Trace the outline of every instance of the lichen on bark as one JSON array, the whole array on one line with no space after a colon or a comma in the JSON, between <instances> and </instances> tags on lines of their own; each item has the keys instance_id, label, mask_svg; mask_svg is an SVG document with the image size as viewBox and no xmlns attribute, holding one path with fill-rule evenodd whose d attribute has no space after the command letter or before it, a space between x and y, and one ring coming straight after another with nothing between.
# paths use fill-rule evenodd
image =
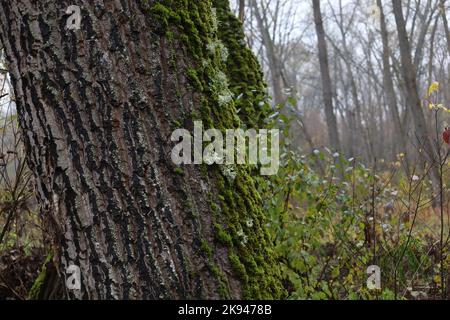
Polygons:
<instances>
[{"instance_id":1,"label":"lichen on bark","mask_svg":"<svg viewBox=\"0 0 450 320\"><path fill-rule=\"evenodd\" d=\"M249 128L254 128L263 127L271 109L269 105L266 85L263 78L263 74L259 63L252 51L247 45L241 21L231 12L228 0L214 0L213 4L216 9L220 24L218 36L228 51L228 58L226 62L226 70L230 83L230 88L236 96L235 105L239 111L239 115L243 123Z\"/></svg>"},{"instance_id":2,"label":"lichen on bark","mask_svg":"<svg viewBox=\"0 0 450 320\"><path fill-rule=\"evenodd\" d=\"M99 299L242 298L279 298L284 296L272 243L265 226L265 215L249 169L245 166L238 167L236 179L228 179L219 166L175 166L169 157L173 144L168 140L174 127L192 128L193 120L202 120L205 128L229 129L250 125L251 113L237 113L239 91L245 86L235 84L235 74L227 71L232 51L220 37L221 30L230 24L221 22L224 7L206 0L116 1L80 0L82 16L81 32L66 30L59 12L65 12L64 3L17 1L2 1L0 13L0 35L11 69L20 126L23 133L29 166L35 175L38 199L56 250L54 260L62 274L67 266L74 264L80 267L82 286L81 292L69 293L70 298ZM256 101L245 91L246 106L252 106ZM253 85L248 77L249 88L262 89L260 79Z\"/></svg>"},{"instance_id":3,"label":"lichen on bark","mask_svg":"<svg viewBox=\"0 0 450 320\"><path fill-rule=\"evenodd\" d=\"M206 125L223 130L229 128L257 128L263 126L269 111L266 90L259 64L250 49L246 46L241 24L230 10L228 1L214 0L215 1L181 2L171 8L172 1L162 1L149 10L156 14L151 17L160 19L162 28L185 43L188 54L196 57L196 63L190 67L189 76L193 88L202 95L201 118ZM243 283L242 297L248 299L274 299L283 297L285 292L281 284L281 276L270 236L266 228L266 218L262 208L262 201L256 189L250 168L245 166L239 167L236 179L230 182L216 166L210 166L207 171L217 180L218 194L211 202L212 213L214 218L215 240L228 249L228 258L233 271ZM176 30L168 30L163 26L174 25L166 22L171 20L187 27ZM226 86L234 98L224 103L220 100L221 94L226 95ZM219 274L216 265L212 262L213 273ZM252 221L251 227L245 222ZM221 85L216 84L221 80Z\"/></svg>"}]
</instances>

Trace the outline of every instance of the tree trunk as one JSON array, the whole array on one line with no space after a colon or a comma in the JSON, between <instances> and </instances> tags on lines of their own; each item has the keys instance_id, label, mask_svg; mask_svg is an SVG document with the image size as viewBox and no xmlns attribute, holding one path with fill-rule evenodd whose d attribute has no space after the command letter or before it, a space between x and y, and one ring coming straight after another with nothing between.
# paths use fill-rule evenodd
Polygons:
<instances>
[{"instance_id":1,"label":"tree trunk","mask_svg":"<svg viewBox=\"0 0 450 320\"><path fill-rule=\"evenodd\" d=\"M319 59L322 83L323 98L325 107L325 113L328 130L328 135L331 146L334 150L340 150L340 143L336 117L334 112L333 103L333 96L332 85L329 68L327 46L325 36L320 5L320 0L312 0L313 4L314 18L318 42Z\"/></svg>"},{"instance_id":2,"label":"tree trunk","mask_svg":"<svg viewBox=\"0 0 450 320\"><path fill-rule=\"evenodd\" d=\"M239 0L239 19L243 24L245 17L245 0Z\"/></svg>"},{"instance_id":3,"label":"tree trunk","mask_svg":"<svg viewBox=\"0 0 450 320\"><path fill-rule=\"evenodd\" d=\"M219 35L220 40L227 49L228 54L226 59L227 67L225 70L230 83L230 89L236 97L241 97L235 101L235 106L239 110L239 116L246 126L252 128L264 126L264 122L272 111L267 102L268 97L266 91L266 85L263 79L263 74L258 61L251 50L246 44L245 37L241 22L233 15L229 9L228 1L219 1L215 0L213 2L217 8L217 12L221 27Z\"/></svg>"},{"instance_id":4,"label":"tree trunk","mask_svg":"<svg viewBox=\"0 0 450 320\"><path fill-rule=\"evenodd\" d=\"M275 105L285 104L287 98L284 90L285 86L282 71L282 67L277 54L274 42L269 32L269 28L267 24L264 20L256 0L252 0L251 4L254 10L255 14L256 21L261 34L262 43L263 43L269 67L271 73L271 77L273 92L273 98Z\"/></svg>"},{"instance_id":5,"label":"tree trunk","mask_svg":"<svg viewBox=\"0 0 450 320\"><path fill-rule=\"evenodd\" d=\"M233 101L219 106L220 92L211 84L226 67L219 52L211 52L206 45L218 42L217 27L221 28L211 7L211 1L175 1L165 5L158 1L78 1L81 12L81 30L66 30L68 1L0 0L0 38L6 52L16 99L18 116L30 167L35 174L37 195L54 242L54 258L61 277L66 277L65 267L76 264L81 270L81 290L66 292L69 298L98 299L221 298L279 298L284 292L280 284L280 272L275 262L260 200L251 177L245 169L238 167L236 180L228 180L217 166L174 166L170 156L174 143L170 142L171 132L180 125L191 130L195 119L220 129L232 128L238 125ZM220 5L229 10L227 1L215 1Z\"/></svg>"},{"instance_id":6,"label":"tree trunk","mask_svg":"<svg viewBox=\"0 0 450 320\"><path fill-rule=\"evenodd\" d=\"M432 166L431 173L431 177L435 187L439 177L437 170L438 163L437 156L427 129L424 115L422 110L422 106L418 91L416 76L416 69L412 61L411 49L407 34L405 21L403 16L402 5L400 1L392 0L393 7L398 34L401 58L401 70L407 93L406 96L406 102L413 118L415 133L419 143L418 147L422 150L421 154L424 159L428 161L430 166Z\"/></svg>"},{"instance_id":7,"label":"tree trunk","mask_svg":"<svg viewBox=\"0 0 450 320\"><path fill-rule=\"evenodd\" d=\"M390 60L389 37L383 8L381 0L377 0L377 4L380 10L380 22L381 34L383 49L382 57L383 65L383 84L386 100L394 125L394 131L396 135L396 140L401 144L396 146L396 150L402 152L406 152L407 148L407 144L406 133L402 125L398 108L396 95L394 87L393 76L391 70ZM407 162L405 166L406 173L409 177L409 154L405 158Z\"/></svg>"},{"instance_id":8,"label":"tree trunk","mask_svg":"<svg viewBox=\"0 0 450 320\"><path fill-rule=\"evenodd\" d=\"M450 54L450 30L448 21L446 13L446 0L440 0L440 15L441 15L444 28L444 34L445 32L448 53Z\"/></svg>"}]
</instances>

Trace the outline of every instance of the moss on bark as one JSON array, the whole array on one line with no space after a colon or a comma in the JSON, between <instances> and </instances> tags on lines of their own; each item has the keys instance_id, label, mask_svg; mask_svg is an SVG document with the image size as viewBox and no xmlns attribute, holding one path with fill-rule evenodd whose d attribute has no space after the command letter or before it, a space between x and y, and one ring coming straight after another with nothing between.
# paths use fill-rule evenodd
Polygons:
<instances>
[{"instance_id":1,"label":"moss on bark","mask_svg":"<svg viewBox=\"0 0 450 320\"><path fill-rule=\"evenodd\" d=\"M61 289L60 282L61 281L58 275L55 267L53 263L53 254L51 251L47 256L42 266L41 270L32 287L29 292L28 297L29 300L38 300L59 299L63 299L63 293Z\"/></svg>"},{"instance_id":2,"label":"moss on bark","mask_svg":"<svg viewBox=\"0 0 450 320\"><path fill-rule=\"evenodd\" d=\"M267 97L260 67L250 50L246 47L241 24L232 14L227 1L177 1L165 0L149 6L149 13L158 25L156 29L166 36L182 43L187 55L195 58L196 64L189 66L188 77L194 90L201 95L201 118L205 127L223 130L231 128L258 127L262 125L268 112ZM233 180L227 179L218 165L209 166L207 174L218 182L218 195L211 200L211 213L213 217L217 243L227 248L230 265L242 284L242 299L277 299L285 296L285 291L281 283L281 274L266 225L266 217L249 167L243 166L237 168L237 177ZM217 277L222 298L228 296L222 271L212 261L210 268ZM207 243L202 243L203 248L207 247Z\"/></svg>"}]
</instances>

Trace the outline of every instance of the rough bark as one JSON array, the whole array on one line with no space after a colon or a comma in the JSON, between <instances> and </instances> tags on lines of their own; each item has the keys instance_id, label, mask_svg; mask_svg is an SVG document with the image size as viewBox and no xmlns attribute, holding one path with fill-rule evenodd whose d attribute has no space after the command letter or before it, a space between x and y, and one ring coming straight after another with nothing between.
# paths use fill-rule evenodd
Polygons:
<instances>
[{"instance_id":1,"label":"rough bark","mask_svg":"<svg viewBox=\"0 0 450 320\"><path fill-rule=\"evenodd\" d=\"M319 62L320 66L322 86L324 106L325 106L325 112L329 141L334 150L340 150L340 143L336 117L333 106L333 93L329 67L327 46L325 36L320 5L320 0L313 0L314 19L318 42Z\"/></svg>"},{"instance_id":2,"label":"rough bark","mask_svg":"<svg viewBox=\"0 0 450 320\"><path fill-rule=\"evenodd\" d=\"M279 298L283 293L265 224L260 198L247 171L239 167L235 181L228 181L218 167L196 166L175 167L170 157L173 145L170 141L171 132L179 125L191 130L195 118L218 128L229 128L239 125L233 101L219 108L217 93L211 83L225 66L217 52L210 52L206 45L217 40L217 24L211 1L86 1L78 1L82 15L81 30L65 30L69 1L0 0L0 38L5 48L15 95L18 115L30 166L35 175L37 195L54 242L54 256L60 275L65 276L65 267L73 263L81 268L82 291L67 291L68 297L92 299L225 298ZM245 245L240 236L242 230L249 237Z\"/></svg>"}]
</instances>

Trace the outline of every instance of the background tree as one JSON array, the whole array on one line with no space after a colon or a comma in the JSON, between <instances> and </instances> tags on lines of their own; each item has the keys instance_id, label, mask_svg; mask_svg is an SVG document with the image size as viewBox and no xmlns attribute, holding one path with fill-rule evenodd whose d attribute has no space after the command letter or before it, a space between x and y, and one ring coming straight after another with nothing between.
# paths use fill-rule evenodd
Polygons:
<instances>
[{"instance_id":1,"label":"background tree","mask_svg":"<svg viewBox=\"0 0 450 320\"><path fill-rule=\"evenodd\" d=\"M415 163L420 157L417 146L415 124L406 99L408 95L401 71L401 58L393 8L390 2L382 4L386 32L382 32L380 22L380 10L376 0L321 1L321 12L325 33L325 41L328 46L329 70L332 88L332 100L342 151L348 156L356 155L367 163L373 163L375 159L396 160L399 154L410 163ZM318 44L314 21L314 12L311 1L297 0L264 0L257 3L258 11L251 4L246 12L245 23L248 41L256 52L263 67L274 103L276 88L274 84L272 67L267 56L270 47L274 48L281 73L284 100L292 96L297 102L292 115L293 119L294 145L301 150L312 150L321 146L331 146L327 132L327 118L324 109L321 74L316 72L321 68L318 56ZM411 48L411 58L417 69L416 78L418 93L421 98L425 97L430 83L437 81L444 87L448 88L448 55L443 49L447 47L445 28L442 17L448 14L448 5L438 0L400 2L404 12L406 28ZM383 33L387 33L388 59L393 86L388 99L385 92L384 64ZM425 113L426 126L433 129L435 120L432 113ZM447 90L440 90L437 94L447 106L450 97ZM268 48L263 41L263 35L268 33L272 44ZM392 110L392 96L396 99L398 118ZM446 121L446 114L439 114L438 122ZM258 12L264 22L259 24L256 16ZM303 122L304 126L295 126L297 121Z\"/></svg>"},{"instance_id":2,"label":"background tree","mask_svg":"<svg viewBox=\"0 0 450 320\"><path fill-rule=\"evenodd\" d=\"M437 158L436 151L432 143L430 135L427 128L424 115L422 109L422 105L418 90L416 76L416 68L411 57L411 49L406 29L401 3L396 1L392 1L393 9L398 32L401 61L401 67L403 79L407 94L406 97L406 102L409 107L414 123L415 132L418 143L418 148L423 150L422 154L427 161L432 164L438 163ZM434 168L431 172L431 176L436 182L438 179L438 173ZM420 39L419 43L423 41Z\"/></svg>"},{"instance_id":3,"label":"background tree","mask_svg":"<svg viewBox=\"0 0 450 320\"><path fill-rule=\"evenodd\" d=\"M323 26L321 9L319 0L313 0L314 22L316 27L316 31L318 42L318 48L319 62L322 81L322 85L323 97L326 119L328 130L328 135L330 144L334 150L341 150L336 117L334 112L333 103L333 91L329 68L327 44L325 38L325 31Z\"/></svg>"},{"instance_id":4,"label":"background tree","mask_svg":"<svg viewBox=\"0 0 450 320\"><path fill-rule=\"evenodd\" d=\"M395 130L396 136L398 136L400 143L396 147L397 154L406 150L407 142L407 137L401 121L397 103L397 98L393 81L393 75L392 75L390 59L391 55L391 50L389 44L389 38L383 6L381 0L377 0L377 4L379 8L380 30L383 51L382 55L383 69L383 85L386 102L391 113ZM409 177L409 166L408 155L406 158L407 163L405 167Z\"/></svg>"}]
</instances>

